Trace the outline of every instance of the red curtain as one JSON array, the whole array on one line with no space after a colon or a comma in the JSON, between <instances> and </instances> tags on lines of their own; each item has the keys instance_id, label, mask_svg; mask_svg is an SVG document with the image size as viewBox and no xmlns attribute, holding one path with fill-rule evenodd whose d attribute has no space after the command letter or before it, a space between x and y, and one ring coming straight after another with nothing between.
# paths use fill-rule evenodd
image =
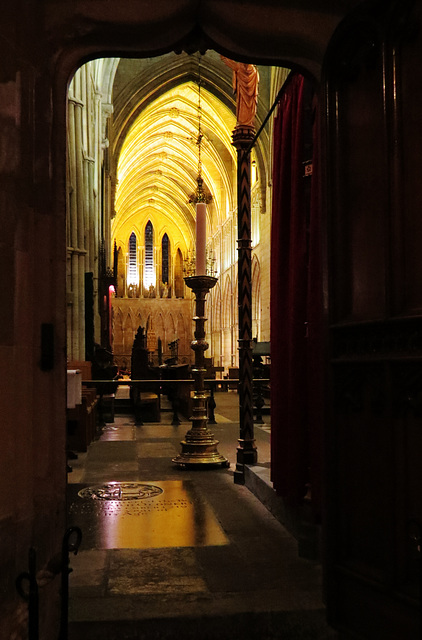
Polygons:
<instances>
[{"instance_id":1,"label":"red curtain","mask_svg":"<svg viewBox=\"0 0 422 640\"><path fill-rule=\"evenodd\" d=\"M302 75L290 75L280 102L274 125L273 192L271 255L271 369L278 374L273 376L271 388L271 470L274 489L291 504L300 504L311 486L313 506L319 511L321 480L321 434L323 399L321 382L322 296L319 200L317 190L317 163L314 153L312 177L304 177L307 146L312 138L311 129L312 93L311 86Z\"/></svg>"}]
</instances>

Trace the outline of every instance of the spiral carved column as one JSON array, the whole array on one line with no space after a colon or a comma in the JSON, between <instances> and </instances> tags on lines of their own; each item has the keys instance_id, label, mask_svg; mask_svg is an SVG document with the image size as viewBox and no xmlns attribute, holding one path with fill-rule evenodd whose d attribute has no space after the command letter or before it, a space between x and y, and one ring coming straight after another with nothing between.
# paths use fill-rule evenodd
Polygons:
<instances>
[{"instance_id":1,"label":"spiral carved column","mask_svg":"<svg viewBox=\"0 0 422 640\"><path fill-rule=\"evenodd\" d=\"M244 484L244 465L257 463L257 451L254 434L253 397L252 329L251 234L251 194L250 171L250 145L254 138L254 131L253 127L237 125L233 133L233 145L237 148L238 166L237 188L238 192L238 279L239 337L239 418L240 436L238 441L236 469L234 475L235 484Z\"/></svg>"}]
</instances>

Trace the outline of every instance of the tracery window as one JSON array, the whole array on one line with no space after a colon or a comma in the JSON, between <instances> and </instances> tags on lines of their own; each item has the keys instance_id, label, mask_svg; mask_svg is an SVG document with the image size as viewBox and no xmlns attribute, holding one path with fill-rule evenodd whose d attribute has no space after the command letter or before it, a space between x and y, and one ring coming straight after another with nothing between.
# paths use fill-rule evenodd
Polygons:
<instances>
[{"instance_id":1,"label":"tracery window","mask_svg":"<svg viewBox=\"0 0 422 640\"><path fill-rule=\"evenodd\" d=\"M138 284L137 254L137 241L136 236L134 232L132 232L129 241L129 258L128 271L127 282L128 286L133 285L137 286Z\"/></svg>"},{"instance_id":2,"label":"tracery window","mask_svg":"<svg viewBox=\"0 0 422 640\"><path fill-rule=\"evenodd\" d=\"M154 261L153 226L150 220L146 223L145 232L145 253L144 276L144 286L148 289L151 285L155 286Z\"/></svg>"},{"instance_id":3,"label":"tracery window","mask_svg":"<svg viewBox=\"0 0 422 640\"><path fill-rule=\"evenodd\" d=\"M169 284L169 239L167 233L165 233L162 239L162 282Z\"/></svg>"}]
</instances>

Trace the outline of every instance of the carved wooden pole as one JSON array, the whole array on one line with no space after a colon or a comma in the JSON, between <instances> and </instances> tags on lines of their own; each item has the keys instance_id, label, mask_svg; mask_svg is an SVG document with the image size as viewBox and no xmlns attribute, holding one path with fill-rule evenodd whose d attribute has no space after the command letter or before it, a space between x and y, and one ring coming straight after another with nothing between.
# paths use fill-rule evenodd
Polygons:
<instances>
[{"instance_id":1,"label":"carved wooden pole","mask_svg":"<svg viewBox=\"0 0 422 640\"><path fill-rule=\"evenodd\" d=\"M254 438L253 397L252 330L252 295L251 272L251 197L250 174L250 148L255 132L253 127L238 124L233 132L233 144L237 150L238 167L237 171L238 213L238 303L239 313L238 317L239 329L239 408L240 436L238 441L236 469L234 473L235 484L244 484L244 465L257 463L257 451Z\"/></svg>"}]
</instances>

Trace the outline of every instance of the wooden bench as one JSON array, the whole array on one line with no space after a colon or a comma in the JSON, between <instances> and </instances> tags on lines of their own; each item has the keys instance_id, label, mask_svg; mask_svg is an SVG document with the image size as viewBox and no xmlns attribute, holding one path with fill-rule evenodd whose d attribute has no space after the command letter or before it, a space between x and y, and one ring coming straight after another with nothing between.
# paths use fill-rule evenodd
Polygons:
<instances>
[{"instance_id":1,"label":"wooden bench","mask_svg":"<svg viewBox=\"0 0 422 640\"><path fill-rule=\"evenodd\" d=\"M74 407L67 409L67 446L68 450L80 452L85 452L95 436L96 430L96 410L97 400L95 390L85 388L82 391L82 402Z\"/></svg>"},{"instance_id":2,"label":"wooden bench","mask_svg":"<svg viewBox=\"0 0 422 640\"><path fill-rule=\"evenodd\" d=\"M144 391L143 392L141 388L140 394L139 403L143 418L149 421L154 422L160 422L161 418L160 409L160 398L158 394L150 391Z\"/></svg>"},{"instance_id":3,"label":"wooden bench","mask_svg":"<svg viewBox=\"0 0 422 640\"><path fill-rule=\"evenodd\" d=\"M237 393L238 389L239 369L238 367L237 367L229 367L228 370L228 388L231 390L235 390ZM234 380L234 382L230 382L230 380Z\"/></svg>"},{"instance_id":4,"label":"wooden bench","mask_svg":"<svg viewBox=\"0 0 422 640\"><path fill-rule=\"evenodd\" d=\"M159 367L162 379L174 380L176 383L163 383L162 388L162 392L166 395L172 406L173 414L172 424L176 425L180 424L179 413L189 420L192 415L192 401L191 392L193 387L190 383L182 382L177 382L178 380L182 381L191 377L189 364L166 364Z\"/></svg>"},{"instance_id":5,"label":"wooden bench","mask_svg":"<svg viewBox=\"0 0 422 640\"><path fill-rule=\"evenodd\" d=\"M81 402L67 409L67 449L80 452L85 452L95 436L97 423L97 408L98 400L95 389L82 384L81 397ZM72 361L67 364L68 370L77 370L81 371L82 380L91 380L91 363L84 361Z\"/></svg>"},{"instance_id":6,"label":"wooden bench","mask_svg":"<svg viewBox=\"0 0 422 640\"><path fill-rule=\"evenodd\" d=\"M146 422L161 422L160 403L160 395L149 390L143 390L142 385L134 385L131 392L131 397L133 405L136 423L140 425Z\"/></svg>"},{"instance_id":7,"label":"wooden bench","mask_svg":"<svg viewBox=\"0 0 422 640\"><path fill-rule=\"evenodd\" d=\"M149 356L146 346L146 335L143 327L139 327L133 343L131 359L131 376L132 380L157 380L157 383L133 384L130 393L136 424L142 425L144 421L160 422L161 418L160 411L160 388L158 372L154 368L149 366Z\"/></svg>"}]
</instances>

